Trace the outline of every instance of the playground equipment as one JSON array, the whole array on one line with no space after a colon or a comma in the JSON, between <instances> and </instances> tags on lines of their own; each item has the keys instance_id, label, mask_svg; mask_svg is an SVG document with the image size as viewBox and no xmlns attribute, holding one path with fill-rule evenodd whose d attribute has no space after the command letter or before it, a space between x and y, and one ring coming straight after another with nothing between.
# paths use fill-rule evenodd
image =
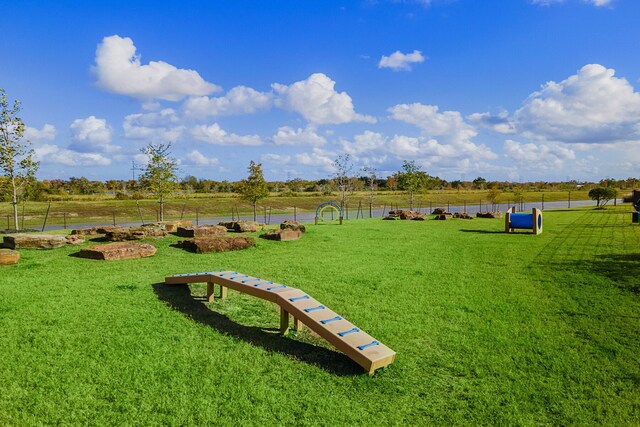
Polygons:
<instances>
[{"instance_id":1,"label":"playground equipment","mask_svg":"<svg viewBox=\"0 0 640 427\"><path fill-rule=\"evenodd\" d=\"M542 211L534 207L531 214L520 213L516 213L516 207L509 208L505 216L505 232L512 233L517 229L527 229L532 230L535 235L541 234L543 229Z\"/></svg>"},{"instance_id":2,"label":"playground equipment","mask_svg":"<svg viewBox=\"0 0 640 427\"><path fill-rule=\"evenodd\" d=\"M343 219L343 215L342 208L337 203L333 202L323 202L318 206L316 210L315 223L317 225L320 219L324 221L323 214L326 209L331 209L337 212L339 220L339 224L342 224Z\"/></svg>"},{"instance_id":3,"label":"playground equipment","mask_svg":"<svg viewBox=\"0 0 640 427\"><path fill-rule=\"evenodd\" d=\"M376 369L384 367L392 363L395 357L395 352L334 312L301 290L284 285L232 271L216 271L188 274L182 274L166 277L165 284L207 283L207 295L208 301L213 301L215 284L220 285L220 298L225 298L227 287L274 303L280 306L280 331L283 335L289 328L289 317L293 315L293 330L299 330L303 324L326 340L361 366L371 375Z\"/></svg>"}]
</instances>

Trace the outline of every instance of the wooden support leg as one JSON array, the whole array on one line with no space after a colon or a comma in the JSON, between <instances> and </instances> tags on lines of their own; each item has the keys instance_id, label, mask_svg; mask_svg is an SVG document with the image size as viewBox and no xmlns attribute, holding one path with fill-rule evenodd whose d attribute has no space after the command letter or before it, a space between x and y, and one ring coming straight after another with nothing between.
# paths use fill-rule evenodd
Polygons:
<instances>
[{"instance_id":1,"label":"wooden support leg","mask_svg":"<svg viewBox=\"0 0 640 427\"><path fill-rule=\"evenodd\" d=\"M207 285L207 301L210 302L214 301L214 283L212 282L208 282Z\"/></svg>"},{"instance_id":2,"label":"wooden support leg","mask_svg":"<svg viewBox=\"0 0 640 427\"><path fill-rule=\"evenodd\" d=\"M298 331L300 331L301 330L303 326L301 321L298 319L294 317L293 320L293 330Z\"/></svg>"},{"instance_id":3,"label":"wooden support leg","mask_svg":"<svg viewBox=\"0 0 640 427\"><path fill-rule=\"evenodd\" d=\"M288 331L289 327L289 313L281 307L280 314L280 333L284 335Z\"/></svg>"},{"instance_id":4,"label":"wooden support leg","mask_svg":"<svg viewBox=\"0 0 640 427\"><path fill-rule=\"evenodd\" d=\"M220 298L222 299L227 297L227 287L220 285Z\"/></svg>"}]
</instances>

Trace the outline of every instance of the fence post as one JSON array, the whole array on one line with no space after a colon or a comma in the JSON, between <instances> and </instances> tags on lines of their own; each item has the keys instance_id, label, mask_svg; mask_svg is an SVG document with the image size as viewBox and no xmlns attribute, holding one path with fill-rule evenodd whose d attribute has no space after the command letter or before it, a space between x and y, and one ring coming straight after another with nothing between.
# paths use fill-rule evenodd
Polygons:
<instances>
[{"instance_id":1,"label":"fence post","mask_svg":"<svg viewBox=\"0 0 640 427\"><path fill-rule=\"evenodd\" d=\"M45 217L42 228L42 232L44 232L48 217L51 204L51 201L49 201L48 207L46 212Z\"/></svg>"},{"instance_id":2,"label":"fence post","mask_svg":"<svg viewBox=\"0 0 640 427\"><path fill-rule=\"evenodd\" d=\"M569 191L568 194L568 208L571 208L571 191Z\"/></svg>"},{"instance_id":3,"label":"fence post","mask_svg":"<svg viewBox=\"0 0 640 427\"><path fill-rule=\"evenodd\" d=\"M66 212L63 212L63 227L66 231L67 227L66 216Z\"/></svg>"},{"instance_id":4,"label":"fence post","mask_svg":"<svg viewBox=\"0 0 640 427\"><path fill-rule=\"evenodd\" d=\"M447 212L450 212L450 203L451 202L447 201Z\"/></svg>"},{"instance_id":5,"label":"fence post","mask_svg":"<svg viewBox=\"0 0 640 427\"><path fill-rule=\"evenodd\" d=\"M196 226L200 225L199 224L199 212L197 206L195 211L196 215Z\"/></svg>"},{"instance_id":6,"label":"fence post","mask_svg":"<svg viewBox=\"0 0 640 427\"><path fill-rule=\"evenodd\" d=\"M542 193L542 204L541 209L544 210L544 202L545 200L544 193Z\"/></svg>"},{"instance_id":7,"label":"fence post","mask_svg":"<svg viewBox=\"0 0 640 427\"><path fill-rule=\"evenodd\" d=\"M372 218L372 202L370 202L369 205L369 218Z\"/></svg>"},{"instance_id":8,"label":"fence post","mask_svg":"<svg viewBox=\"0 0 640 427\"><path fill-rule=\"evenodd\" d=\"M113 218L113 226L117 225L116 224L116 217L115 210L112 214Z\"/></svg>"},{"instance_id":9,"label":"fence post","mask_svg":"<svg viewBox=\"0 0 640 427\"><path fill-rule=\"evenodd\" d=\"M298 207L294 206L294 221L297 221L297 208Z\"/></svg>"}]
</instances>

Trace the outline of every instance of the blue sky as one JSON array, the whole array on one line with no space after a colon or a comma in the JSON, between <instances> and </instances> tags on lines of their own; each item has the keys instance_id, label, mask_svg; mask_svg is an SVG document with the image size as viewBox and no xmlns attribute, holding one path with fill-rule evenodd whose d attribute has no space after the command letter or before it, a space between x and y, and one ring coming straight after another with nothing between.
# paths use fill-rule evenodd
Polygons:
<instances>
[{"instance_id":1,"label":"blue sky","mask_svg":"<svg viewBox=\"0 0 640 427\"><path fill-rule=\"evenodd\" d=\"M428 173L450 180L483 177L494 180L593 180L639 176L640 166L640 26L640 2L633 0L417 0L309 1L55 1L1 2L0 86L23 103L22 116L41 165L39 178L129 179L131 162L145 163L139 149L149 143L172 143L173 154L180 162L180 174L203 178L236 180L244 177L250 160L262 161L266 179L321 178L332 175L332 161L339 155L350 154L357 169L368 166L385 176L399 169L403 160L414 160Z\"/></svg>"}]
</instances>

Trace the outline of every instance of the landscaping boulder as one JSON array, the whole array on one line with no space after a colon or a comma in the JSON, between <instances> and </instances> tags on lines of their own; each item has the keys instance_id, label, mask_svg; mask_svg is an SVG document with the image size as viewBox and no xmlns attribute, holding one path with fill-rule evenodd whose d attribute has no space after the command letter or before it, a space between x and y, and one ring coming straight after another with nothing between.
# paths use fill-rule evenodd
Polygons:
<instances>
[{"instance_id":1,"label":"landscaping boulder","mask_svg":"<svg viewBox=\"0 0 640 427\"><path fill-rule=\"evenodd\" d=\"M84 237L83 237L79 235L67 235L66 237L65 235L66 243L69 244L80 244L84 243L85 240Z\"/></svg>"},{"instance_id":2,"label":"landscaping boulder","mask_svg":"<svg viewBox=\"0 0 640 427\"><path fill-rule=\"evenodd\" d=\"M432 214L437 215L445 214L447 213L446 209L442 208L435 208L432 212Z\"/></svg>"},{"instance_id":3,"label":"landscaping boulder","mask_svg":"<svg viewBox=\"0 0 640 427\"><path fill-rule=\"evenodd\" d=\"M150 244L127 242L117 242L108 244L87 246L89 247L80 250L79 257L84 258L100 260L118 260L148 257L156 254L156 248Z\"/></svg>"},{"instance_id":4,"label":"landscaping boulder","mask_svg":"<svg viewBox=\"0 0 640 427\"><path fill-rule=\"evenodd\" d=\"M257 222L251 221L246 221L242 220L240 221L224 222L220 222L219 225L226 227L229 231L238 232L254 232L258 231L261 227Z\"/></svg>"},{"instance_id":5,"label":"landscaping boulder","mask_svg":"<svg viewBox=\"0 0 640 427\"><path fill-rule=\"evenodd\" d=\"M95 226L90 228L76 229L71 230L71 235L86 236L90 236L100 234Z\"/></svg>"},{"instance_id":6,"label":"landscaping boulder","mask_svg":"<svg viewBox=\"0 0 640 427\"><path fill-rule=\"evenodd\" d=\"M20 258L20 254L16 251L9 249L0 249L0 265L12 265L17 264Z\"/></svg>"},{"instance_id":7,"label":"landscaping boulder","mask_svg":"<svg viewBox=\"0 0 640 427\"><path fill-rule=\"evenodd\" d=\"M299 229L298 230L290 229L280 229L278 230L271 230L267 232L260 235L260 237L266 239L270 240L283 241L288 241L299 240L302 236L303 232Z\"/></svg>"},{"instance_id":8,"label":"landscaping boulder","mask_svg":"<svg viewBox=\"0 0 640 427\"><path fill-rule=\"evenodd\" d=\"M190 220L174 220L170 221L163 221L155 223L154 225L162 229L167 232L176 232L178 228L182 227L183 228L190 228L193 226L193 222Z\"/></svg>"},{"instance_id":9,"label":"landscaping boulder","mask_svg":"<svg viewBox=\"0 0 640 427\"><path fill-rule=\"evenodd\" d=\"M101 227L97 227L95 231L99 234L106 234L110 232L122 230L125 227L117 226L105 226Z\"/></svg>"},{"instance_id":10,"label":"landscaping boulder","mask_svg":"<svg viewBox=\"0 0 640 427\"><path fill-rule=\"evenodd\" d=\"M408 210L396 210L389 212L389 217L397 217L402 220L424 220L426 215L418 211Z\"/></svg>"},{"instance_id":11,"label":"landscaping boulder","mask_svg":"<svg viewBox=\"0 0 640 427\"><path fill-rule=\"evenodd\" d=\"M218 236L226 234L227 228L223 226L217 225L201 225L203 226L189 227L178 227L176 234L181 237L187 237L185 238L195 237Z\"/></svg>"},{"instance_id":12,"label":"landscaping boulder","mask_svg":"<svg viewBox=\"0 0 640 427\"><path fill-rule=\"evenodd\" d=\"M61 235L39 234L16 234L4 236L3 241L5 247L11 249L52 249L64 246L67 242L65 236Z\"/></svg>"},{"instance_id":13,"label":"landscaping boulder","mask_svg":"<svg viewBox=\"0 0 640 427\"><path fill-rule=\"evenodd\" d=\"M481 218L502 218L502 212L498 211L496 212L480 212L476 213L476 217Z\"/></svg>"},{"instance_id":14,"label":"landscaping boulder","mask_svg":"<svg viewBox=\"0 0 640 427\"><path fill-rule=\"evenodd\" d=\"M466 213L458 213L458 212L453 215L454 218L465 219L472 219L474 218L470 215Z\"/></svg>"},{"instance_id":15,"label":"landscaping boulder","mask_svg":"<svg viewBox=\"0 0 640 427\"><path fill-rule=\"evenodd\" d=\"M302 233L306 233L306 227L302 224L296 221L293 221L287 220L280 224L280 229L284 230L288 229L296 231L298 230Z\"/></svg>"},{"instance_id":16,"label":"landscaping boulder","mask_svg":"<svg viewBox=\"0 0 640 427\"><path fill-rule=\"evenodd\" d=\"M255 246L255 239L251 237L223 237L199 237L179 242L177 246L189 251L199 253L222 252L227 251L245 249Z\"/></svg>"},{"instance_id":17,"label":"landscaping boulder","mask_svg":"<svg viewBox=\"0 0 640 427\"><path fill-rule=\"evenodd\" d=\"M123 241L138 240L150 237L163 237L168 234L162 225L152 224L135 227L120 227L106 233L106 239L110 241L114 241L118 242Z\"/></svg>"},{"instance_id":18,"label":"landscaping boulder","mask_svg":"<svg viewBox=\"0 0 640 427\"><path fill-rule=\"evenodd\" d=\"M393 216L389 215L385 217L384 216L383 220L397 220L400 218L397 216Z\"/></svg>"},{"instance_id":19,"label":"landscaping boulder","mask_svg":"<svg viewBox=\"0 0 640 427\"><path fill-rule=\"evenodd\" d=\"M449 215L443 213L443 214L436 215L434 219L437 220L446 220L452 217L452 215L451 214L447 214Z\"/></svg>"}]
</instances>

